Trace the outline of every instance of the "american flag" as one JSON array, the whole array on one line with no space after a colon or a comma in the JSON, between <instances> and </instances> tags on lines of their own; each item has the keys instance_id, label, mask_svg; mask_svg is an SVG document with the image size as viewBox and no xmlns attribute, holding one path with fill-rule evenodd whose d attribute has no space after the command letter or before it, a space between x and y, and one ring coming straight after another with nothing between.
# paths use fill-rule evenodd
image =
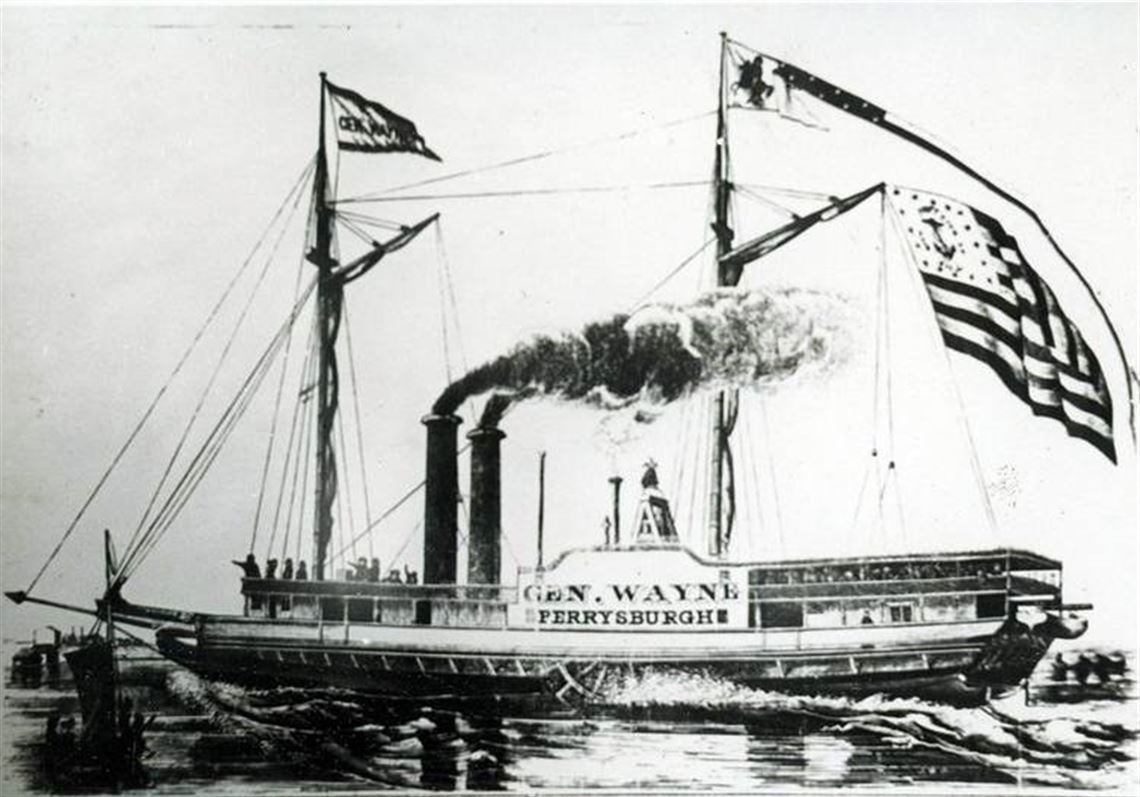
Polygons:
<instances>
[{"instance_id":1,"label":"american flag","mask_svg":"<svg viewBox=\"0 0 1140 797\"><path fill-rule=\"evenodd\" d=\"M1112 402L1100 365L1073 322L1064 314L1054 294L1024 258L1015 239L995 219L967 205L947 197L894 186L887 191L932 302L944 342L949 348L986 362L1010 389L1029 405L1035 415L1053 418L1063 423L1069 435L1088 441L1115 463Z\"/></svg>"}]
</instances>

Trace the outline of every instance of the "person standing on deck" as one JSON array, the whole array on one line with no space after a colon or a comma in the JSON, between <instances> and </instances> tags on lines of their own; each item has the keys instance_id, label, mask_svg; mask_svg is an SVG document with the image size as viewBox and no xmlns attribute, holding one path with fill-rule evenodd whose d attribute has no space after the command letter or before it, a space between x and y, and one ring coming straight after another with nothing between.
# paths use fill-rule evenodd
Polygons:
<instances>
[{"instance_id":1,"label":"person standing on deck","mask_svg":"<svg viewBox=\"0 0 1140 797\"><path fill-rule=\"evenodd\" d=\"M253 553L251 551L244 560L232 560L234 564L242 568L244 577L247 578L260 578L261 574L259 566Z\"/></svg>"}]
</instances>

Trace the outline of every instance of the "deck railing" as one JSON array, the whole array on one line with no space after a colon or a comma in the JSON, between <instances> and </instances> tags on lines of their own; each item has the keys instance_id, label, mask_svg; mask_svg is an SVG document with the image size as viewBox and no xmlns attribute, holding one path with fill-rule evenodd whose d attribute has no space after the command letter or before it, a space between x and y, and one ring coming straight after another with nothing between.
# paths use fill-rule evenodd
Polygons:
<instances>
[{"instance_id":1,"label":"deck railing","mask_svg":"<svg viewBox=\"0 0 1140 797\"><path fill-rule=\"evenodd\" d=\"M506 606L517 599L517 587L497 585L416 585L375 582L307 581L246 578L242 582L246 616L271 619L316 620L326 624L379 624L403 626L418 625L487 628L503 627L506 623Z\"/></svg>"}]
</instances>

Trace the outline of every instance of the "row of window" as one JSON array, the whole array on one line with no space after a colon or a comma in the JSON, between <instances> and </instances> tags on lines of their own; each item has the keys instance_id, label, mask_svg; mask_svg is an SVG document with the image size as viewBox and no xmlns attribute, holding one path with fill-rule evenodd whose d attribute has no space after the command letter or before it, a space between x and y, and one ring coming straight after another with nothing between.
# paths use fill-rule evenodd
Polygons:
<instances>
[{"instance_id":1,"label":"row of window","mask_svg":"<svg viewBox=\"0 0 1140 797\"><path fill-rule=\"evenodd\" d=\"M925 605L913 600L879 602L863 601L815 603L811 602L779 601L751 602L749 608L749 627L777 628L828 627L884 624L902 624L925 621L949 621L996 618L1005 616L1007 609L1006 597L1002 592L957 599L944 599Z\"/></svg>"},{"instance_id":2,"label":"row of window","mask_svg":"<svg viewBox=\"0 0 1140 797\"><path fill-rule=\"evenodd\" d=\"M773 585L921 579L1004 576L1006 572L1004 559L979 559L954 561L929 561L808 566L795 568L755 568L749 572L749 584L754 585Z\"/></svg>"},{"instance_id":3,"label":"row of window","mask_svg":"<svg viewBox=\"0 0 1140 797\"><path fill-rule=\"evenodd\" d=\"M318 619L326 623L384 623L390 625L409 625L458 624L482 626L504 614L505 608L501 602L472 600L464 601L452 600L434 601L430 598L412 599L379 599L367 597L354 597L322 596L318 598L306 596L248 596L248 615L272 618Z\"/></svg>"}]
</instances>

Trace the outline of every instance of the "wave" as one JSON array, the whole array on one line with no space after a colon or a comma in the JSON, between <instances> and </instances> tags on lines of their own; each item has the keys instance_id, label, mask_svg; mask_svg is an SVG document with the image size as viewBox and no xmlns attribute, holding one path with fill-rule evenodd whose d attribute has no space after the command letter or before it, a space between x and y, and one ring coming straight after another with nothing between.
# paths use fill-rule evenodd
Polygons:
<instances>
[{"instance_id":1,"label":"wave","mask_svg":"<svg viewBox=\"0 0 1140 797\"><path fill-rule=\"evenodd\" d=\"M987 773L991 780L1073 788L1114 788L1128 782L1137 736L1136 728L1083 715L1057 716L1080 706L1052 706L1016 711L1011 707L956 708L912 698L795 696L753 689L705 675L662 672L623 675L607 681L603 694L572 721L478 716L367 696L344 690L267 689L254 691L225 684L211 684L185 672L173 673L167 687L181 700L192 704L225 729L254 737L270 755L297 761L304 766L404 788L434 786L498 788L511 779L512 760L583 755L600 722L639 720L630 730L666 732L683 726L701 731L741 725L752 738L822 735L893 750L899 758L929 756Z\"/></svg>"},{"instance_id":2,"label":"wave","mask_svg":"<svg viewBox=\"0 0 1140 797\"><path fill-rule=\"evenodd\" d=\"M611 684L600 702L620 715L696 718L702 716L737 721L775 732L793 728L843 735L868 735L895 746L936 751L1022 781L1075 788L1114 787L1130 773L1126 764L1135 760L1136 727L1084 717L1018 717L993 705L976 708L962 708L927 702L917 698L891 698L876 694L862 699L820 696L795 696L752 689L709 676L661 672L627 676ZM1052 706L1044 710L1054 716L1058 707Z\"/></svg>"}]
</instances>

